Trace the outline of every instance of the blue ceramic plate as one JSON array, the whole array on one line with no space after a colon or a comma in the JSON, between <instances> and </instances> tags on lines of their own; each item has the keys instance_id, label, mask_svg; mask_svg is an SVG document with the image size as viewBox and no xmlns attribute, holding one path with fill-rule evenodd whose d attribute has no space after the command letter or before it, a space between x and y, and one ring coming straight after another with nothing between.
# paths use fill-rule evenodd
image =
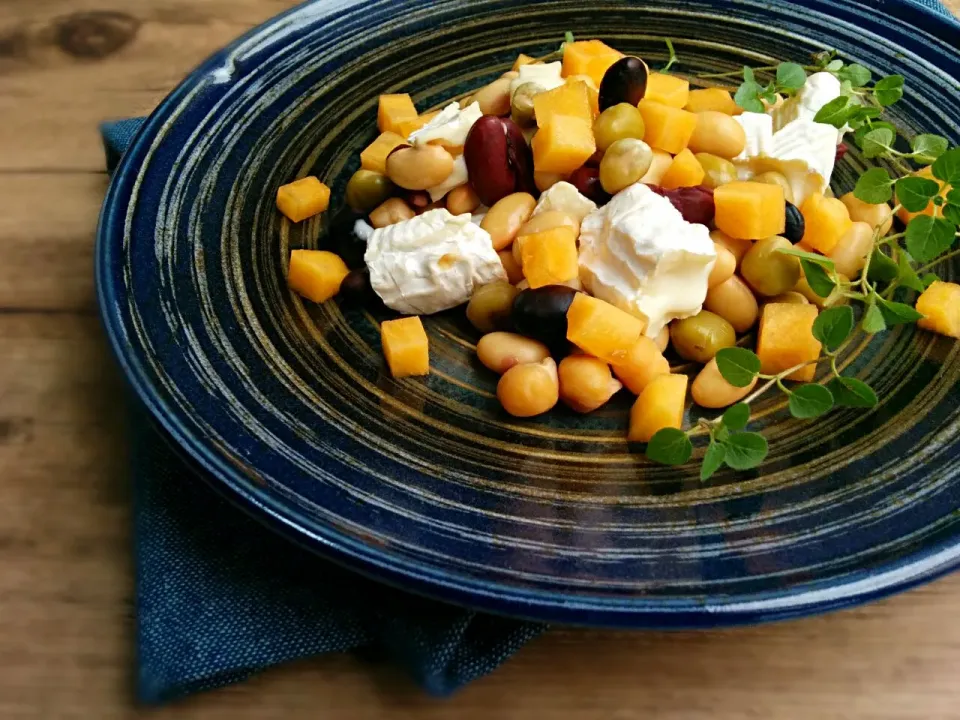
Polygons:
<instances>
[{"instance_id":1,"label":"blue ceramic plate","mask_svg":"<svg viewBox=\"0 0 960 720\"><path fill-rule=\"evenodd\" d=\"M504 416L494 398L495 378L472 360L475 337L458 311L427 320L433 371L426 379L394 381L383 370L376 316L330 303L306 304L286 290L283 273L290 248L323 245L327 219L291 226L274 209L276 187L310 172L332 184L337 202L364 146L373 138L378 94L409 91L422 110L498 76L518 54L555 51L565 31L605 40L658 66L665 60L664 36L673 39L686 73L763 65L831 48L881 74L902 73L909 89L894 118L906 129L936 131L960 143L960 27L908 2L821 0L785 3L663 0L525 3L504 0L310 2L254 30L195 70L156 110L130 149L111 185L98 236L97 277L102 311L112 344L130 382L161 426L240 503L291 537L373 576L440 598L513 615L596 625L667 627L720 625L794 616L848 605L913 585L952 568L960 556L960 485L957 430L960 411L960 359L954 342L907 327L852 348L842 365L880 390L883 402L872 412L839 411L813 423L790 420L779 397L760 405L758 415L773 448L767 461L753 473L724 472L704 486L698 479L698 463L677 469L651 465L626 446L627 395L587 419L559 408L544 419L520 421ZM865 161L851 151L837 174L837 189L846 192Z\"/></svg>"}]
</instances>

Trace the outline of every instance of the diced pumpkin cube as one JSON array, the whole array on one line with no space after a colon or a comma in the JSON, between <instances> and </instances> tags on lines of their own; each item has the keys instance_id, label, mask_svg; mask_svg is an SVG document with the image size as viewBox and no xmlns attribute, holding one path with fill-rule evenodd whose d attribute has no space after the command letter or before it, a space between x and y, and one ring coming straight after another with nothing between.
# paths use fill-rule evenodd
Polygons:
<instances>
[{"instance_id":1,"label":"diced pumpkin cube","mask_svg":"<svg viewBox=\"0 0 960 720\"><path fill-rule=\"evenodd\" d=\"M539 62L534 58L525 54L520 54L516 59L511 71L518 71L520 67L525 65L534 64Z\"/></svg>"},{"instance_id":2,"label":"diced pumpkin cube","mask_svg":"<svg viewBox=\"0 0 960 720\"><path fill-rule=\"evenodd\" d=\"M593 123L593 114L587 86L583 81L575 81L566 83L552 90L539 93L533 97L534 110L538 126L542 128L556 115L578 118L588 123Z\"/></svg>"},{"instance_id":3,"label":"diced pumpkin cube","mask_svg":"<svg viewBox=\"0 0 960 720\"><path fill-rule=\"evenodd\" d=\"M300 295L316 303L321 303L335 296L339 291L342 281L350 271L341 258L334 253L323 251L298 249L291 252L288 275L288 286Z\"/></svg>"},{"instance_id":4,"label":"diced pumpkin cube","mask_svg":"<svg viewBox=\"0 0 960 720\"><path fill-rule=\"evenodd\" d=\"M635 402L631 410L628 440L635 442L649 442L658 431L667 428L682 429L683 418L688 382L688 376L681 374L668 374L655 377L644 389Z\"/></svg>"},{"instance_id":5,"label":"diced pumpkin cube","mask_svg":"<svg viewBox=\"0 0 960 720\"><path fill-rule=\"evenodd\" d=\"M733 182L717 187L714 191L714 199L716 211L714 223L718 229L735 239L748 240L756 240L782 234L785 230L785 205L784 192L781 186L755 182Z\"/></svg>"},{"instance_id":6,"label":"diced pumpkin cube","mask_svg":"<svg viewBox=\"0 0 960 720\"><path fill-rule=\"evenodd\" d=\"M567 313L567 339L589 354L613 364L624 363L643 332L645 325L643 321L604 301L579 292L575 297Z\"/></svg>"},{"instance_id":7,"label":"diced pumpkin cube","mask_svg":"<svg viewBox=\"0 0 960 720\"><path fill-rule=\"evenodd\" d=\"M696 128L698 118L696 114L644 98L638 105L639 109L644 120L645 130L644 141L653 148L662 150L675 155L686 148Z\"/></svg>"},{"instance_id":8,"label":"diced pumpkin cube","mask_svg":"<svg viewBox=\"0 0 960 720\"><path fill-rule=\"evenodd\" d=\"M564 77L576 75L587 75L591 77L598 88L608 68L623 57L622 53L608 46L600 40L588 40L564 44L563 67L562 73Z\"/></svg>"},{"instance_id":9,"label":"diced pumpkin cube","mask_svg":"<svg viewBox=\"0 0 960 720\"><path fill-rule=\"evenodd\" d=\"M939 334L955 338L960 338L960 285L941 281L934 281L919 297L916 304L916 310L926 316L917 322L919 326Z\"/></svg>"},{"instance_id":10,"label":"diced pumpkin cube","mask_svg":"<svg viewBox=\"0 0 960 720\"><path fill-rule=\"evenodd\" d=\"M662 150L654 149L652 161L647 173L639 181L646 184L660 185L664 176L673 162L673 155Z\"/></svg>"},{"instance_id":11,"label":"diced pumpkin cube","mask_svg":"<svg viewBox=\"0 0 960 720\"><path fill-rule=\"evenodd\" d=\"M379 96L378 117L378 127L381 132L394 132L401 134L398 127L401 122L416 119L419 115L409 94L388 94Z\"/></svg>"},{"instance_id":12,"label":"diced pumpkin cube","mask_svg":"<svg viewBox=\"0 0 960 720\"><path fill-rule=\"evenodd\" d=\"M639 395L650 383L656 376L670 374L670 365L660 350L655 340L645 336L641 336L624 358L613 365L613 370L617 377L632 393Z\"/></svg>"},{"instance_id":13,"label":"diced pumpkin cube","mask_svg":"<svg viewBox=\"0 0 960 720\"><path fill-rule=\"evenodd\" d=\"M435 111L420 115L413 119L401 121L397 124L397 134L401 135L406 142L410 135L423 127L438 115L441 111Z\"/></svg>"},{"instance_id":14,"label":"diced pumpkin cube","mask_svg":"<svg viewBox=\"0 0 960 720\"><path fill-rule=\"evenodd\" d=\"M805 222L805 229L803 237L804 244L826 255L830 254L844 235L850 230L852 223L847 206L838 199L825 197L817 193L812 193L801 206L800 210Z\"/></svg>"},{"instance_id":15,"label":"diced pumpkin cube","mask_svg":"<svg viewBox=\"0 0 960 720\"><path fill-rule=\"evenodd\" d=\"M649 74L644 95L644 99L660 103L674 108L681 109L687 105L690 91L688 81L677 76L655 72Z\"/></svg>"},{"instance_id":16,"label":"diced pumpkin cube","mask_svg":"<svg viewBox=\"0 0 960 720\"><path fill-rule=\"evenodd\" d=\"M384 132L360 153L361 168L382 174L386 174L386 157L398 146L406 143L406 136L393 132Z\"/></svg>"},{"instance_id":17,"label":"diced pumpkin cube","mask_svg":"<svg viewBox=\"0 0 960 720\"><path fill-rule=\"evenodd\" d=\"M729 91L719 88L691 89L684 109L691 112L716 111L731 115L739 115L744 111L735 102Z\"/></svg>"},{"instance_id":18,"label":"diced pumpkin cube","mask_svg":"<svg viewBox=\"0 0 960 720\"><path fill-rule=\"evenodd\" d=\"M420 319L417 315L384 322L381 325L381 339L384 355L393 378L425 375L429 374L429 341Z\"/></svg>"},{"instance_id":19,"label":"diced pumpkin cube","mask_svg":"<svg viewBox=\"0 0 960 720\"><path fill-rule=\"evenodd\" d=\"M596 147L591 122L575 117L555 114L548 122L540 127L532 141L535 170L541 173L552 173L567 175L581 167L596 151Z\"/></svg>"},{"instance_id":20,"label":"diced pumpkin cube","mask_svg":"<svg viewBox=\"0 0 960 720\"><path fill-rule=\"evenodd\" d=\"M577 236L573 229L562 226L523 236L521 243L522 266L524 275L532 289L548 285L565 283L577 277L579 273L578 254L576 243Z\"/></svg>"},{"instance_id":21,"label":"diced pumpkin cube","mask_svg":"<svg viewBox=\"0 0 960 720\"><path fill-rule=\"evenodd\" d=\"M598 87L590 77L585 75L570 76L566 79L567 83L573 83L582 82L586 85L592 113L593 120L600 114L599 105L599 91Z\"/></svg>"},{"instance_id":22,"label":"diced pumpkin cube","mask_svg":"<svg viewBox=\"0 0 960 720\"><path fill-rule=\"evenodd\" d=\"M330 188L321 182L314 176L307 176L278 188L276 202L279 211L293 222L300 222L308 218L323 212L329 207L330 193Z\"/></svg>"},{"instance_id":23,"label":"diced pumpkin cube","mask_svg":"<svg viewBox=\"0 0 960 720\"><path fill-rule=\"evenodd\" d=\"M812 304L768 303L764 307L761 317L758 337L757 352L761 362L761 372L765 374L777 374L795 366L818 359L821 351L821 344L814 336L812 330L814 322L818 315L818 308ZM810 364L790 374L787 379L810 383L814 378L816 371L816 364Z\"/></svg>"},{"instance_id":24,"label":"diced pumpkin cube","mask_svg":"<svg viewBox=\"0 0 960 720\"><path fill-rule=\"evenodd\" d=\"M898 212L897 217L905 224L918 215L933 215L934 203L931 199L926 208L919 212L911 212L902 207ZM927 179L931 179L940 182L932 175L932 166L925 166L914 173L915 176ZM945 197L950 188L948 184L944 183L940 193L941 197Z\"/></svg>"},{"instance_id":25,"label":"diced pumpkin cube","mask_svg":"<svg viewBox=\"0 0 960 720\"><path fill-rule=\"evenodd\" d=\"M700 185L705 177L705 172L699 161L689 149L684 149L674 157L672 162L661 180L661 184L664 189L673 189Z\"/></svg>"}]
</instances>

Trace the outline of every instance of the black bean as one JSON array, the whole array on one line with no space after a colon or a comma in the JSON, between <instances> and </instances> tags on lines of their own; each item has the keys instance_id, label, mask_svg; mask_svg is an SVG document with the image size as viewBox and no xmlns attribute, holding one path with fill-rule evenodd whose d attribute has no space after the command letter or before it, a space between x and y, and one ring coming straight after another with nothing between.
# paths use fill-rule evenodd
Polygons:
<instances>
[{"instance_id":1,"label":"black bean","mask_svg":"<svg viewBox=\"0 0 960 720\"><path fill-rule=\"evenodd\" d=\"M612 106L622 103L626 103L636 106L645 94L649 72L645 63L637 57L623 57L608 68L601 82L599 90L599 107L601 112Z\"/></svg>"},{"instance_id":2,"label":"black bean","mask_svg":"<svg viewBox=\"0 0 960 720\"><path fill-rule=\"evenodd\" d=\"M805 230L805 220L799 209L793 204L786 200L785 214L786 218L784 235L782 236L794 244L800 242L803 238Z\"/></svg>"},{"instance_id":3,"label":"black bean","mask_svg":"<svg viewBox=\"0 0 960 720\"><path fill-rule=\"evenodd\" d=\"M539 288L522 290L513 302L512 321L517 332L528 337L541 341L554 351L561 352L567 348L567 312L577 292L571 288L560 285L550 285Z\"/></svg>"}]
</instances>

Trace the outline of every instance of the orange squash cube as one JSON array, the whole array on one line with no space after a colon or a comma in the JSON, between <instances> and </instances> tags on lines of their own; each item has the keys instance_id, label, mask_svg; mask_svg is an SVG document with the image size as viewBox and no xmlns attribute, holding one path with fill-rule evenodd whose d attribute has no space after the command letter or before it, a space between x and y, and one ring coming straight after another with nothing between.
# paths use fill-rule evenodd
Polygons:
<instances>
[{"instance_id":1,"label":"orange squash cube","mask_svg":"<svg viewBox=\"0 0 960 720\"><path fill-rule=\"evenodd\" d=\"M579 292L575 297L567 313L568 328L566 338L587 353L615 365L626 362L631 350L643 334L645 323L634 316L604 301Z\"/></svg>"},{"instance_id":2,"label":"orange squash cube","mask_svg":"<svg viewBox=\"0 0 960 720\"><path fill-rule=\"evenodd\" d=\"M378 117L378 127L381 132L394 132L399 134L398 124L402 122L416 119L419 115L409 94L388 94L379 96Z\"/></svg>"},{"instance_id":3,"label":"orange squash cube","mask_svg":"<svg viewBox=\"0 0 960 720\"><path fill-rule=\"evenodd\" d=\"M555 173L561 175L568 175L583 165L596 152L596 146L592 128L592 123L581 118L555 114L546 124L542 125L534 137L532 143L535 171L542 173Z\"/></svg>"},{"instance_id":4,"label":"orange squash cube","mask_svg":"<svg viewBox=\"0 0 960 720\"><path fill-rule=\"evenodd\" d=\"M753 182L733 182L717 187L714 191L714 199L716 210L714 222L717 228L732 238L743 240L756 240L782 234L785 230L785 203L784 192L782 186Z\"/></svg>"},{"instance_id":5,"label":"orange squash cube","mask_svg":"<svg viewBox=\"0 0 960 720\"><path fill-rule=\"evenodd\" d=\"M333 253L326 251L308 250L298 249L291 252L287 281L290 288L300 295L316 303L321 303L335 296L339 291L342 281L350 271L341 258Z\"/></svg>"},{"instance_id":6,"label":"orange squash cube","mask_svg":"<svg viewBox=\"0 0 960 720\"><path fill-rule=\"evenodd\" d=\"M591 77L598 88L608 68L622 58L623 54L598 40L588 40L564 44L563 66L562 73L564 77L576 75L587 75Z\"/></svg>"},{"instance_id":7,"label":"orange squash cube","mask_svg":"<svg viewBox=\"0 0 960 720\"><path fill-rule=\"evenodd\" d=\"M307 176L278 188L276 202L278 210L293 222L300 222L308 218L323 212L329 207L330 193L330 188L321 182L314 176Z\"/></svg>"},{"instance_id":8,"label":"orange squash cube","mask_svg":"<svg viewBox=\"0 0 960 720\"><path fill-rule=\"evenodd\" d=\"M589 76L583 75L571 76L566 79L567 83L573 83L582 82L586 85L592 113L592 119L594 119L600 114L599 105L599 90L597 86Z\"/></svg>"},{"instance_id":9,"label":"orange squash cube","mask_svg":"<svg viewBox=\"0 0 960 720\"><path fill-rule=\"evenodd\" d=\"M539 93L533 97L534 110L538 127L543 128L554 116L558 115L578 118L592 125L593 119L593 113L589 95L588 86L583 81L575 81L566 83L552 90Z\"/></svg>"},{"instance_id":10,"label":"orange squash cube","mask_svg":"<svg viewBox=\"0 0 960 720\"><path fill-rule=\"evenodd\" d=\"M386 157L398 146L406 143L406 137L394 132L384 132L360 153L361 168L382 174L386 174Z\"/></svg>"},{"instance_id":11,"label":"orange squash cube","mask_svg":"<svg viewBox=\"0 0 960 720\"><path fill-rule=\"evenodd\" d=\"M705 172L701 164L689 149L684 149L674 157L672 162L661 180L661 186L666 189L673 189L701 185L705 176Z\"/></svg>"},{"instance_id":12,"label":"orange squash cube","mask_svg":"<svg viewBox=\"0 0 960 720\"><path fill-rule=\"evenodd\" d=\"M812 327L818 315L818 308L812 304L768 303L763 308L758 334L757 353L761 361L761 372L765 374L777 374L802 363L814 361L820 357L821 343L813 336ZM810 383L814 378L816 371L816 364L810 364L792 373L787 379Z\"/></svg>"},{"instance_id":13,"label":"orange squash cube","mask_svg":"<svg viewBox=\"0 0 960 720\"><path fill-rule=\"evenodd\" d=\"M690 112L716 111L731 115L739 115L744 111L735 102L729 91L719 88L691 89L684 109Z\"/></svg>"},{"instance_id":14,"label":"orange squash cube","mask_svg":"<svg viewBox=\"0 0 960 720\"><path fill-rule=\"evenodd\" d=\"M520 54L516 59L514 64L512 67L512 71L518 71L521 66L538 63L536 59L525 54Z\"/></svg>"},{"instance_id":15,"label":"orange squash cube","mask_svg":"<svg viewBox=\"0 0 960 720\"><path fill-rule=\"evenodd\" d=\"M438 115L441 111L435 111L420 115L414 119L400 121L397 125L397 134L403 137L405 142L411 134L419 130Z\"/></svg>"},{"instance_id":16,"label":"orange squash cube","mask_svg":"<svg viewBox=\"0 0 960 720\"><path fill-rule=\"evenodd\" d=\"M649 74L644 99L660 103L674 108L681 109L687 105L690 93L688 81L676 76L654 72Z\"/></svg>"},{"instance_id":17,"label":"orange squash cube","mask_svg":"<svg viewBox=\"0 0 960 720\"><path fill-rule=\"evenodd\" d=\"M935 281L921 294L916 303L916 310L924 315L924 318L918 321L919 326L936 333L950 337L960 338L960 285L941 281Z\"/></svg>"},{"instance_id":18,"label":"orange squash cube","mask_svg":"<svg viewBox=\"0 0 960 720\"><path fill-rule=\"evenodd\" d=\"M682 429L683 418L688 382L688 376L680 374L667 374L655 377L640 394L631 410L628 440L632 442L649 442L658 431L667 428Z\"/></svg>"},{"instance_id":19,"label":"orange squash cube","mask_svg":"<svg viewBox=\"0 0 960 720\"><path fill-rule=\"evenodd\" d=\"M806 245L828 256L852 226L853 222L850 218L847 206L838 199L825 197L817 193L812 193L801 206L800 210L805 222L805 229L802 241Z\"/></svg>"},{"instance_id":20,"label":"orange squash cube","mask_svg":"<svg viewBox=\"0 0 960 720\"><path fill-rule=\"evenodd\" d=\"M429 341L420 319L417 315L384 322L381 325L381 340L384 354L392 376L396 378L411 376L420 376L429 374Z\"/></svg>"},{"instance_id":21,"label":"orange squash cube","mask_svg":"<svg viewBox=\"0 0 960 720\"><path fill-rule=\"evenodd\" d=\"M919 215L933 215L934 203L932 198L924 210L917 212L911 212L902 207L898 212L897 216L905 225L915 217ZM925 166L914 173L915 176L934 180L940 182L933 177L932 170L932 166ZM940 195L945 198L950 189L950 185L943 183Z\"/></svg>"},{"instance_id":22,"label":"orange squash cube","mask_svg":"<svg viewBox=\"0 0 960 720\"><path fill-rule=\"evenodd\" d=\"M538 288L546 285L566 283L579 275L578 254L576 243L577 236L572 228L561 226L526 235L521 240L522 271L531 288Z\"/></svg>"},{"instance_id":23,"label":"orange squash cube","mask_svg":"<svg viewBox=\"0 0 960 720\"><path fill-rule=\"evenodd\" d=\"M664 176L671 165L673 161L673 155L662 150L654 149L652 162L646 174L638 181L647 184L660 185Z\"/></svg>"},{"instance_id":24,"label":"orange squash cube","mask_svg":"<svg viewBox=\"0 0 960 720\"><path fill-rule=\"evenodd\" d=\"M655 340L642 335L623 359L613 366L613 370L618 379L635 395L640 395L655 377L670 373L670 365L660 350Z\"/></svg>"},{"instance_id":25,"label":"orange squash cube","mask_svg":"<svg viewBox=\"0 0 960 720\"><path fill-rule=\"evenodd\" d=\"M663 150L674 155L679 153L687 147L696 128L698 116L693 113L644 98L638 105L639 109L644 120L645 130L644 141L653 148Z\"/></svg>"}]
</instances>

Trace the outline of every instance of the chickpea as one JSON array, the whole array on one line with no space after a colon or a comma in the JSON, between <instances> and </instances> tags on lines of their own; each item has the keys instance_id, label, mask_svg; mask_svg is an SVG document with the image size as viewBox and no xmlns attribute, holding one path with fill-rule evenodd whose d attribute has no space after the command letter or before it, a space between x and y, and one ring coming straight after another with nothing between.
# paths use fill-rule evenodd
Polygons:
<instances>
[{"instance_id":1,"label":"chickpea","mask_svg":"<svg viewBox=\"0 0 960 720\"><path fill-rule=\"evenodd\" d=\"M468 183L455 188L448 193L446 200L447 209L454 215L473 213L480 205L480 200L473 188Z\"/></svg>"},{"instance_id":2,"label":"chickpea","mask_svg":"<svg viewBox=\"0 0 960 720\"><path fill-rule=\"evenodd\" d=\"M856 198L854 194L851 192L843 195L840 199L848 209L851 220L855 222L865 222L875 230L879 227L881 237L887 235L892 227L893 217L891 208L887 203L875 204L869 204Z\"/></svg>"},{"instance_id":3,"label":"chickpea","mask_svg":"<svg viewBox=\"0 0 960 720\"><path fill-rule=\"evenodd\" d=\"M516 89L511 100L511 119L522 128L529 127L535 124L534 96L546 90L542 85L534 82L525 82Z\"/></svg>"},{"instance_id":4,"label":"chickpea","mask_svg":"<svg viewBox=\"0 0 960 720\"><path fill-rule=\"evenodd\" d=\"M695 156L698 161L705 172L705 176L702 184L707 187L715 189L720 186L738 180L738 175L736 167L730 160L708 153L696 153Z\"/></svg>"},{"instance_id":5,"label":"chickpea","mask_svg":"<svg viewBox=\"0 0 960 720\"><path fill-rule=\"evenodd\" d=\"M454 167L454 158L446 149L438 145L428 145L413 147L407 147L396 150L389 155L386 162L387 176L399 187L409 190L425 190L443 183L452 174Z\"/></svg>"},{"instance_id":6,"label":"chickpea","mask_svg":"<svg viewBox=\"0 0 960 720\"><path fill-rule=\"evenodd\" d=\"M555 406L559 399L559 385L557 365L553 359L548 357L540 362L516 365L505 372L497 385L497 396L504 409L510 414L517 417L531 417L547 412Z\"/></svg>"},{"instance_id":7,"label":"chickpea","mask_svg":"<svg viewBox=\"0 0 960 720\"><path fill-rule=\"evenodd\" d=\"M586 413L592 412L606 403L622 388L622 384L613 377L609 364L596 358L584 355L571 355L562 360L558 370L560 389L560 397L569 407L577 412Z\"/></svg>"},{"instance_id":8,"label":"chickpea","mask_svg":"<svg viewBox=\"0 0 960 720\"><path fill-rule=\"evenodd\" d=\"M665 173L666 173L673 161L673 157L667 152L660 150L653 150L653 156L650 167L645 175L640 178L640 182L647 184L658 185L660 184Z\"/></svg>"},{"instance_id":9,"label":"chickpea","mask_svg":"<svg viewBox=\"0 0 960 720\"><path fill-rule=\"evenodd\" d=\"M723 348L731 347L736 344L736 333L731 323L722 317L709 311L703 310L695 316L676 321L671 326L670 333L673 347L683 359L706 364Z\"/></svg>"},{"instance_id":10,"label":"chickpea","mask_svg":"<svg viewBox=\"0 0 960 720\"><path fill-rule=\"evenodd\" d=\"M792 248L792 244L786 239L779 236L773 236L756 242L743 258L741 265L741 274L754 290L760 294L770 297L793 289L801 275L800 261L797 257L780 253L780 249Z\"/></svg>"},{"instance_id":11,"label":"chickpea","mask_svg":"<svg viewBox=\"0 0 960 720\"><path fill-rule=\"evenodd\" d=\"M600 165L599 174L601 185L607 193L614 194L639 181L648 171L653 161L653 151L647 144L631 137L615 141L606 151Z\"/></svg>"},{"instance_id":12,"label":"chickpea","mask_svg":"<svg viewBox=\"0 0 960 720\"><path fill-rule=\"evenodd\" d=\"M809 304L808 299L802 294L796 291L787 291L771 298L764 303L767 304Z\"/></svg>"},{"instance_id":13,"label":"chickpea","mask_svg":"<svg viewBox=\"0 0 960 720\"><path fill-rule=\"evenodd\" d=\"M531 216L536 205L536 199L528 193L521 192L508 195L494 204L486 214L480 224L481 229L485 230L490 234L494 249L498 251L507 247L513 242L518 232Z\"/></svg>"},{"instance_id":14,"label":"chickpea","mask_svg":"<svg viewBox=\"0 0 960 720\"><path fill-rule=\"evenodd\" d=\"M720 372L715 357L707 363L694 380L691 386L691 395L694 402L699 406L710 409L721 409L737 403L749 394L755 387L759 378L755 377L749 385L743 388L735 387L726 380Z\"/></svg>"},{"instance_id":15,"label":"chickpea","mask_svg":"<svg viewBox=\"0 0 960 720\"><path fill-rule=\"evenodd\" d=\"M743 152L746 144L746 135L742 126L728 114L717 111L702 111L697 114L697 124L688 146L693 153L708 153L725 158L733 158Z\"/></svg>"},{"instance_id":16,"label":"chickpea","mask_svg":"<svg viewBox=\"0 0 960 720\"><path fill-rule=\"evenodd\" d=\"M712 288L708 291L704 305L706 309L727 320L737 332L743 333L749 330L756 322L759 312L757 300L750 288L737 275L733 275L724 282Z\"/></svg>"},{"instance_id":17,"label":"chickpea","mask_svg":"<svg viewBox=\"0 0 960 720\"><path fill-rule=\"evenodd\" d=\"M784 191L784 197L786 201L794 203L794 195L792 187L786 177L781 173L774 171L769 171L760 174L754 177L752 181L768 184L780 185Z\"/></svg>"},{"instance_id":18,"label":"chickpea","mask_svg":"<svg viewBox=\"0 0 960 720\"><path fill-rule=\"evenodd\" d=\"M383 174L371 170L359 169L349 180L346 187L345 198L349 207L356 212L363 213L368 213L386 200L393 194L394 188L393 183Z\"/></svg>"},{"instance_id":19,"label":"chickpea","mask_svg":"<svg viewBox=\"0 0 960 720\"><path fill-rule=\"evenodd\" d=\"M670 331L668 326L665 326L660 332L655 340L655 342L661 353L665 353L670 344Z\"/></svg>"},{"instance_id":20,"label":"chickpea","mask_svg":"<svg viewBox=\"0 0 960 720\"><path fill-rule=\"evenodd\" d=\"M708 278L708 288L712 288L724 282L734 275L737 265L737 260L732 252L720 243L714 242L714 246L717 254L717 259L711 272Z\"/></svg>"},{"instance_id":21,"label":"chickpea","mask_svg":"<svg viewBox=\"0 0 960 720\"><path fill-rule=\"evenodd\" d=\"M548 349L543 343L518 334L503 332L495 332L484 335L477 344L477 357L485 367L501 375L514 366L522 364L539 363L551 356Z\"/></svg>"},{"instance_id":22,"label":"chickpea","mask_svg":"<svg viewBox=\"0 0 960 720\"><path fill-rule=\"evenodd\" d=\"M619 140L627 138L642 140L645 132L645 125L642 115L637 107L628 103L621 103L608 108L601 113L594 122L594 135L598 151L604 152Z\"/></svg>"},{"instance_id":23,"label":"chickpea","mask_svg":"<svg viewBox=\"0 0 960 720\"><path fill-rule=\"evenodd\" d=\"M475 290L466 308L467 319L481 332L491 332L505 325L509 319L514 300L519 292L511 283L504 281L497 281L480 287Z\"/></svg>"},{"instance_id":24,"label":"chickpea","mask_svg":"<svg viewBox=\"0 0 960 720\"><path fill-rule=\"evenodd\" d=\"M710 232L710 236L714 243L722 245L735 256L738 268L742 260L743 256L753 247L753 241L732 238L725 233L719 230L714 230Z\"/></svg>"},{"instance_id":25,"label":"chickpea","mask_svg":"<svg viewBox=\"0 0 960 720\"><path fill-rule=\"evenodd\" d=\"M866 222L854 222L847 232L843 235L834 248L827 256L833 260L838 273L853 278L857 277L865 265L867 257L872 253L874 246L874 228Z\"/></svg>"},{"instance_id":26,"label":"chickpea","mask_svg":"<svg viewBox=\"0 0 960 720\"><path fill-rule=\"evenodd\" d=\"M403 199L394 197L387 200L380 205L370 213L369 217L370 221L374 228L381 228L411 219L416 216L414 211Z\"/></svg>"},{"instance_id":27,"label":"chickpea","mask_svg":"<svg viewBox=\"0 0 960 720\"><path fill-rule=\"evenodd\" d=\"M505 116L510 113L511 109L510 87L514 78L505 75L477 91L472 97L472 101L479 104L481 112L485 115Z\"/></svg>"},{"instance_id":28,"label":"chickpea","mask_svg":"<svg viewBox=\"0 0 960 720\"><path fill-rule=\"evenodd\" d=\"M512 250L502 250L497 253L507 274L509 282L514 285L524 280L521 264L516 261Z\"/></svg>"}]
</instances>

